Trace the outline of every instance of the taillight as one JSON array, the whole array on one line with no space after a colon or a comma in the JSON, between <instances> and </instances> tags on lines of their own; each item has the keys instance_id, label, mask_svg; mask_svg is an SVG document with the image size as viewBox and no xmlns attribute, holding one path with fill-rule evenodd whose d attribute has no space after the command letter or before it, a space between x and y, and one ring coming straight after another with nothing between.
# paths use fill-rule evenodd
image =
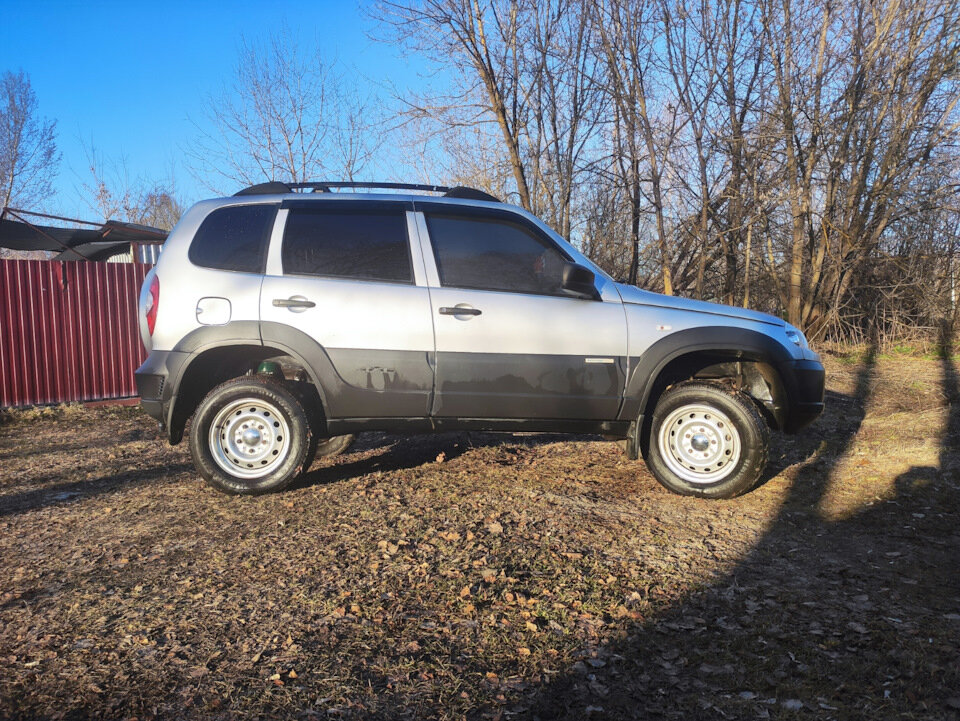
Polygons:
<instances>
[{"instance_id":1,"label":"taillight","mask_svg":"<svg viewBox=\"0 0 960 721\"><path fill-rule=\"evenodd\" d=\"M145 313L148 331L151 337L154 332L159 302L159 280L156 274L153 278L149 288L149 294L147 300Z\"/></svg>"}]
</instances>

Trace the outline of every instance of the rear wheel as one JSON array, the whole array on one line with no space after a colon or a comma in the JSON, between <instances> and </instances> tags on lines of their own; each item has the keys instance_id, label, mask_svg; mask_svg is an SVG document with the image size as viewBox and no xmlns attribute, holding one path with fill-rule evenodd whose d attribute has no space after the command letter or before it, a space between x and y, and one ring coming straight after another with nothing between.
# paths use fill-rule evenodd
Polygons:
<instances>
[{"instance_id":1,"label":"rear wheel","mask_svg":"<svg viewBox=\"0 0 960 721\"><path fill-rule=\"evenodd\" d=\"M279 490L285 487L303 471L313 446L312 433L307 415L300 401L283 383L264 376L234 378L213 389L199 405L191 425L190 448L194 463L201 475L218 490L233 494L256 494Z\"/></svg>"},{"instance_id":2,"label":"rear wheel","mask_svg":"<svg viewBox=\"0 0 960 721\"><path fill-rule=\"evenodd\" d=\"M715 498L730 498L745 492L753 487L766 465L769 445L769 431L757 408L746 395L711 383L694 381L673 386L661 396L654 411L649 439L647 458L650 469L660 483L675 493Z\"/></svg>"},{"instance_id":3,"label":"rear wheel","mask_svg":"<svg viewBox=\"0 0 960 721\"><path fill-rule=\"evenodd\" d=\"M333 457L339 455L345 451L351 446L355 439L353 434L335 436L321 440L317 444L316 455L323 457Z\"/></svg>"}]
</instances>

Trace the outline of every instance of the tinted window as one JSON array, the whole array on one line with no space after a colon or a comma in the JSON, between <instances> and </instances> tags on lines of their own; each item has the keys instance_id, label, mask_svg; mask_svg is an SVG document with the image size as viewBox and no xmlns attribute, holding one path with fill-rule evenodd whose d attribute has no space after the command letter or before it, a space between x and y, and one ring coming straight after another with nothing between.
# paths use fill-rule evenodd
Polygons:
<instances>
[{"instance_id":1,"label":"tinted window","mask_svg":"<svg viewBox=\"0 0 960 721\"><path fill-rule=\"evenodd\" d=\"M409 253L405 213L401 210L363 212L333 210L294 210L290 211L285 227L282 255L284 272L288 273L397 282L412 282L411 263Z\"/></svg>"},{"instance_id":2,"label":"tinted window","mask_svg":"<svg viewBox=\"0 0 960 721\"><path fill-rule=\"evenodd\" d=\"M429 215L427 222L437 261L441 282L444 286L554 295L563 295L560 288L562 270L567 259L551 244L521 225L506 220L440 215Z\"/></svg>"},{"instance_id":3,"label":"tinted window","mask_svg":"<svg viewBox=\"0 0 960 721\"><path fill-rule=\"evenodd\" d=\"M189 260L196 265L217 269L258 273L262 272L269 238L276 212L276 206L264 205L244 205L218 209L211 212L201 224L192 242L189 253Z\"/></svg>"}]
</instances>

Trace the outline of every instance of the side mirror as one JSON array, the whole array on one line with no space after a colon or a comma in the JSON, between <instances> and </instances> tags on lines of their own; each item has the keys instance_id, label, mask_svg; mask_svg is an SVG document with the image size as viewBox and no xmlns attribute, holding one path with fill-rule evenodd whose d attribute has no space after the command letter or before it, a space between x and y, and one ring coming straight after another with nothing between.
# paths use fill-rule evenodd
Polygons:
<instances>
[{"instance_id":1,"label":"side mirror","mask_svg":"<svg viewBox=\"0 0 960 721\"><path fill-rule=\"evenodd\" d=\"M595 273L588 268L573 262L567 262L563 267L561 279L561 289L569 296L592 300L601 300L595 284Z\"/></svg>"}]
</instances>

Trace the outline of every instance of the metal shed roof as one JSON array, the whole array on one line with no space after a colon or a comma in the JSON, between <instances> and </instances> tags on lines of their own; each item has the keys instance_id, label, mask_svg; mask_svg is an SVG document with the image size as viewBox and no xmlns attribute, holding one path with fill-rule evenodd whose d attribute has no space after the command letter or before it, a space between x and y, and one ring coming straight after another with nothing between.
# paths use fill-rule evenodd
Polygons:
<instances>
[{"instance_id":1,"label":"metal shed roof","mask_svg":"<svg viewBox=\"0 0 960 721\"><path fill-rule=\"evenodd\" d=\"M97 223L8 208L4 208L0 216L0 247L16 250L39 251L60 251L52 260L104 260L119 253L129 252L131 243L162 243L168 235L168 231L147 226L110 220L103 223ZM71 228L37 224L23 216L68 222L93 227L81 228Z\"/></svg>"}]
</instances>

